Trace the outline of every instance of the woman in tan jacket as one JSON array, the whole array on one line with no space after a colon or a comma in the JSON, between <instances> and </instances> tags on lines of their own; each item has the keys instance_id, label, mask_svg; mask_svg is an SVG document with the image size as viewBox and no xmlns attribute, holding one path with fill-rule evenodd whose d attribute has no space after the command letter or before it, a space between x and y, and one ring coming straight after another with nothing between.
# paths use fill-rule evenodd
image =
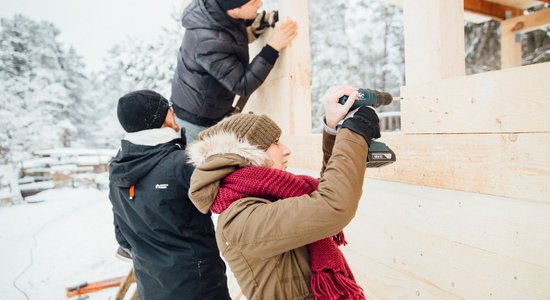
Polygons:
<instances>
[{"instance_id":1,"label":"woman in tan jacket","mask_svg":"<svg viewBox=\"0 0 550 300\"><path fill-rule=\"evenodd\" d=\"M196 166L190 182L189 196L195 206L203 213L212 212L219 214L216 232L216 239L221 252L234 274L244 295L249 299L365 299L363 291L357 284L338 246L346 242L341 231L354 217L361 196L369 141L380 136L377 115L372 108L362 107L352 113L347 113L358 95L354 86L338 86L329 90L325 96L326 117L323 138L323 166L320 180L307 176L298 176L285 171L290 153L289 149L278 141L282 130L266 115L240 114L227 118L199 134L199 140L191 144L188 149L189 158ZM345 105L338 104L338 99L345 94L350 96Z\"/></svg>"}]
</instances>

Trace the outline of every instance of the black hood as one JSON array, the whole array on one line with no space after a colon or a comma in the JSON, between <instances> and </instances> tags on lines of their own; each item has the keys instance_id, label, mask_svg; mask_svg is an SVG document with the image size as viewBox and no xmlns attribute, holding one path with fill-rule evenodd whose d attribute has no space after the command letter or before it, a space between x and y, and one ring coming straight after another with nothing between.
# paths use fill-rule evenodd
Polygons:
<instances>
[{"instance_id":1,"label":"black hood","mask_svg":"<svg viewBox=\"0 0 550 300\"><path fill-rule=\"evenodd\" d=\"M180 138L167 143L165 143L154 146L137 145L125 140L121 140L121 148L115 157L109 164L110 172L109 178L111 182L120 187L127 188L137 183L140 179L145 177L160 161L174 151L179 150L184 148L184 142Z\"/></svg>"},{"instance_id":2,"label":"black hood","mask_svg":"<svg viewBox=\"0 0 550 300\"><path fill-rule=\"evenodd\" d=\"M210 29L224 31L232 35L235 40L242 43L243 42L247 43L246 29L244 20L238 20L230 18L227 14L219 5L215 0L194 0L184 11L182 15L182 24L185 29Z\"/></svg>"}]
</instances>

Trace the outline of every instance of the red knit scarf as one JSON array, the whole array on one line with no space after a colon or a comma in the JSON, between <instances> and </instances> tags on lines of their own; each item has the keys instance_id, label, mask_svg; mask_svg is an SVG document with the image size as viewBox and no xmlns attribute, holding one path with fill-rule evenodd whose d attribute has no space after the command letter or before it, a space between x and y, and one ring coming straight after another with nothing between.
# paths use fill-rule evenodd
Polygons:
<instances>
[{"instance_id":1,"label":"red knit scarf","mask_svg":"<svg viewBox=\"0 0 550 300\"><path fill-rule=\"evenodd\" d=\"M291 197L296 197L311 193L318 188L319 181L313 177L293 174L272 168L260 167L246 167L233 172L222 181L214 203L211 207L212 212L219 214L229 207L234 201L247 197L258 197L274 201ZM313 274L310 282L313 293L316 299L365 299L362 288L356 283L353 275L343 255L338 248L338 244L346 244L342 231L336 236L323 239L307 245L310 258L310 263Z\"/></svg>"}]
</instances>

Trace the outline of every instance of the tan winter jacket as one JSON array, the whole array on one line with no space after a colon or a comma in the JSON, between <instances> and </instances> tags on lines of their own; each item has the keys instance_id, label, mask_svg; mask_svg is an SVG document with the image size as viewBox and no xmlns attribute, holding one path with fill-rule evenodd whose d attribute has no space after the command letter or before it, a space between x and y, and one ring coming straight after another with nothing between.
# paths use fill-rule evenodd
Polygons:
<instances>
[{"instance_id":1,"label":"tan winter jacket","mask_svg":"<svg viewBox=\"0 0 550 300\"><path fill-rule=\"evenodd\" d=\"M318 190L308 195L272 202L264 199L251 197L237 200L219 216L216 231L216 238L220 251L237 279L243 293L249 300L258 299L313 299L310 284L311 272L307 244L335 235L345 227L355 215L362 192L362 186L366 165L368 146L362 137L345 128L339 131L336 137L323 133L323 147L324 157L322 173ZM190 145L188 150L190 158L197 166L192 176L189 196L195 206L204 213L208 211L218 191L220 180L239 167L269 165L270 161L266 153L228 134L222 134Z\"/></svg>"}]
</instances>

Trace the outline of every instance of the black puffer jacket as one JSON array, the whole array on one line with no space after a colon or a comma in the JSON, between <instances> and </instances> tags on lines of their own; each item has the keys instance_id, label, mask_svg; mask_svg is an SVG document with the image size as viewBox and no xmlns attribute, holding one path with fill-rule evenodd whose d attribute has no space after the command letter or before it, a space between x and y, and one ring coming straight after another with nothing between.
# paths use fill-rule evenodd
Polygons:
<instances>
[{"instance_id":1,"label":"black puffer jacket","mask_svg":"<svg viewBox=\"0 0 550 300\"><path fill-rule=\"evenodd\" d=\"M213 125L233 111L232 105L235 95L246 97L250 96L261 84L269 74L278 56L278 52L271 47L266 45L256 57L249 63L248 43L246 29L244 20L236 20L231 18L223 11L215 0L194 0L185 10L182 17L182 24L186 29L180 49L175 73L172 83L172 91L171 100L175 107L176 114L179 118L201 126L209 126Z\"/></svg>"},{"instance_id":2,"label":"black puffer jacket","mask_svg":"<svg viewBox=\"0 0 550 300\"><path fill-rule=\"evenodd\" d=\"M139 298L143 300L154 299L229 299L224 263L219 254L215 239L213 223L210 216L200 213L190 201L188 197L189 179L193 171L192 167L186 164L187 159L181 139L155 146L135 145L123 139L121 149L110 165L110 199L113 206L114 220L119 230L118 234L126 241L123 246L131 248L138 287ZM134 197L130 200L130 188L134 185Z\"/></svg>"}]
</instances>

